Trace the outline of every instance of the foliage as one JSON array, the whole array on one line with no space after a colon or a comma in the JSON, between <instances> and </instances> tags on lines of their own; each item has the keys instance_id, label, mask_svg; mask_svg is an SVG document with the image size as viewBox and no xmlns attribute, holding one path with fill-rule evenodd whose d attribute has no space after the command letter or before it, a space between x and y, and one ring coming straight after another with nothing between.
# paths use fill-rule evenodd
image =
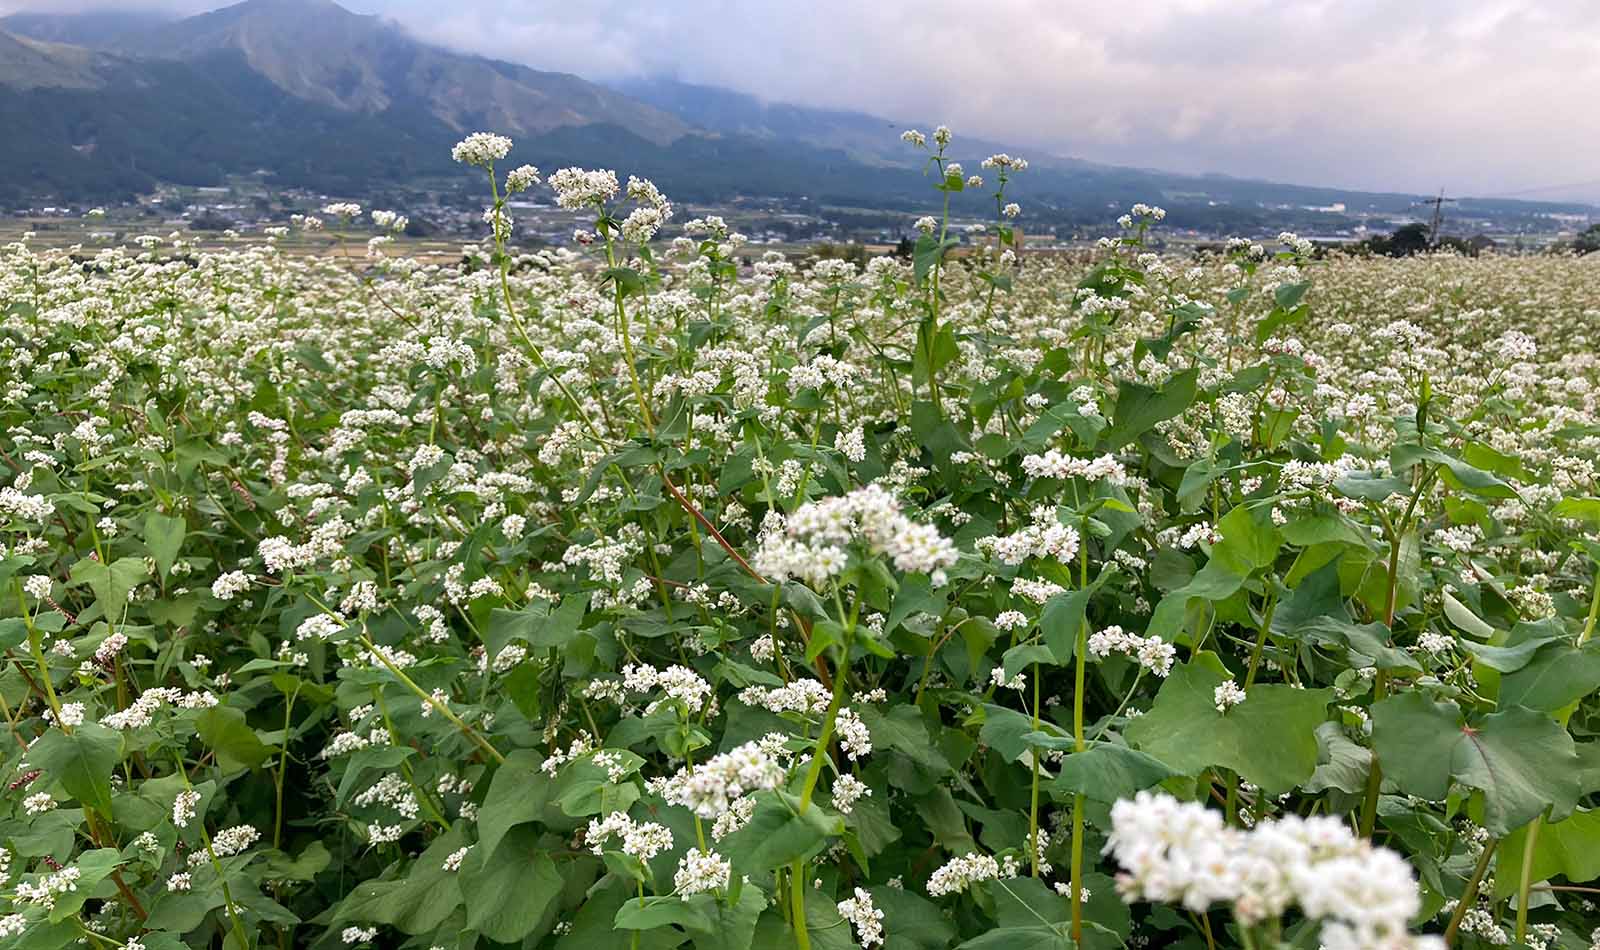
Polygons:
<instances>
[{"instance_id":1,"label":"foliage","mask_svg":"<svg viewBox=\"0 0 1600 950\"><path fill-rule=\"evenodd\" d=\"M1311 259L1293 234L1274 252L1244 240L1195 265L1148 251L1163 211L1138 204L1089 261L1033 254L1019 270L1008 186L1026 164L1005 156L962 170L933 133L924 187L994 200L987 236L953 258L948 215L927 218L905 256L796 264L753 251L718 218L685 221L650 182L569 168L551 177L557 200L584 221L574 247L514 253L506 198L539 182L536 169L501 170L511 142L476 136L457 153L492 184L491 233L460 269L386 257L382 240L320 260L289 257L272 243L208 255L176 236L80 261L18 243L0 252L0 353L9 372L0 449L0 692L7 729L0 950L90 947L888 947L1349 946L1353 915L1376 903L1417 909L1409 928L1465 945L1584 946L1594 916L1576 891L1597 874L1600 517L1593 269L1574 259ZM1277 867L1228 865L1171 907L1151 880L1119 890L1114 875L1162 853L1110 851L1114 822L1178 798L1173 839L1206 822L1244 856L1284 828L1338 828L1350 860L1401 862L1384 895L1328 858L1269 912L1243 896ZM1384 922L1386 946L1428 946Z\"/></svg>"}]
</instances>

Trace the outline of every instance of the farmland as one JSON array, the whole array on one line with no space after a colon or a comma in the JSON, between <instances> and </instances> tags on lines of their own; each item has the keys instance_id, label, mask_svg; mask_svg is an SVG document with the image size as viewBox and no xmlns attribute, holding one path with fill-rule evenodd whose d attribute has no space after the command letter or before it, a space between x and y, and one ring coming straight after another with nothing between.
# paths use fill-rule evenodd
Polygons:
<instances>
[{"instance_id":1,"label":"farmland","mask_svg":"<svg viewBox=\"0 0 1600 950\"><path fill-rule=\"evenodd\" d=\"M1600 643L1600 255L1323 257L1293 233L1184 255L1156 253L1164 211L1136 204L1089 254L1019 254L1027 163L1004 154L959 168L943 131L905 136L927 161L928 208L910 256L805 262L749 244L720 217L683 215L651 182L604 170L504 168L509 141L479 133L454 154L488 204L477 244L426 256L370 232L404 230L392 212L337 204L272 232L195 244L191 234L71 249L20 237L0 249L0 636L6 741L0 948L360 947L1251 948L1590 947L1600 869ZM570 241L539 251L516 250L515 197L537 194L579 221ZM975 190L994 215L956 240L948 200Z\"/></svg>"}]
</instances>

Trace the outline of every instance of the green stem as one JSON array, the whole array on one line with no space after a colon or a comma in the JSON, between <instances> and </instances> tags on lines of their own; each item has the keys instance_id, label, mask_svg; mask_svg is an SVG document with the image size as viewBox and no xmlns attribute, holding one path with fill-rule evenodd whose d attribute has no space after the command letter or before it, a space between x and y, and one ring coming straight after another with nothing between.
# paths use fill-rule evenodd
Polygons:
<instances>
[{"instance_id":1,"label":"green stem","mask_svg":"<svg viewBox=\"0 0 1600 950\"><path fill-rule=\"evenodd\" d=\"M52 711L54 724L64 732L70 734L73 728L62 721L60 701L54 689L47 660L42 649L42 637L39 630L34 626L32 616L23 600L23 592L20 580L15 582L19 601L22 605L21 613L27 632L30 652L39 670L39 676L46 699Z\"/></svg>"},{"instance_id":2,"label":"green stem","mask_svg":"<svg viewBox=\"0 0 1600 950\"><path fill-rule=\"evenodd\" d=\"M276 800L273 839L273 849L281 849L281 836L283 820L283 793L288 754L293 707L299 691L298 680L295 690L289 697L286 705L284 731L279 767L277 771L275 794Z\"/></svg>"},{"instance_id":3,"label":"green stem","mask_svg":"<svg viewBox=\"0 0 1600 950\"><path fill-rule=\"evenodd\" d=\"M1494 851L1499 843L1498 839L1491 839L1485 843L1483 851L1473 873L1444 932L1443 938L1447 947L1453 945L1455 936L1467 911L1475 904L1479 886L1486 873Z\"/></svg>"},{"instance_id":4,"label":"green stem","mask_svg":"<svg viewBox=\"0 0 1600 950\"><path fill-rule=\"evenodd\" d=\"M1128 691L1111 715L1107 717L1095 734L1088 739L1089 742L1096 742L1109 728L1111 724L1122 712L1130 701L1142 679L1144 668L1140 667L1137 671L1133 682Z\"/></svg>"},{"instance_id":5,"label":"green stem","mask_svg":"<svg viewBox=\"0 0 1600 950\"><path fill-rule=\"evenodd\" d=\"M835 673L833 694L808 769L805 783L802 789L799 811L803 814L809 808L822 771L822 764L827 755L827 750L835 728L838 711L841 705L849 665L848 642L851 638L847 636L847 642L841 662Z\"/></svg>"},{"instance_id":6,"label":"green stem","mask_svg":"<svg viewBox=\"0 0 1600 950\"><path fill-rule=\"evenodd\" d=\"M805 915L804 890L805 865L803 860L797 859L791 865L791 920L798 950L811 950Z\"/></svg>"},{"instance_id":7,"label":"green stem","mask_svg":"<svg viewBox=\"0 0 1600 950\"><path fill-rule=\"evenodd\" d=\"M1590 607L1584 628L1577 642L1577 646L1583 646L1593 635L1596 629L1597 622L1600 618L1600 566L1597 566L1593 587Z\"/></svg>"},{"instance_id":8,"label":"green stem","mask_svg":"<svg viewBox=\"0 0 1600 950\"><path fill-rule=\"evenodd\" d=\"M237 906L231 895L230 889L219 860L214 850L212 840L206 828L203 815L196 815L196 821L209 861L220 883L227 913L232 923L234 931L242 945L247 948L250 944L249 934L238 914ZM186 791L193 791L181 756L177 756L177 771L183 782Z\"/></svg>"},{"instance_id":9,"label":"green stem","mask_svg":"<svg viewBox=\"0 0 1600 950\"><path fill-rule=\"evenodd\" d=\"M507 312L522 341L537 365L550 370L552 380L572 404L575 412L593 437L602 442L606 442L575 395L560 377L559 373L548 364L539 348L530 337L514 306L509 286L509 262L504 251L504 242L498 226L492 226L501 287ZM488 171L495 207L500 207L502 202L494 169L490 166Z\"/></svg>"},{"instance_id":10,"label":"green stem","mask_svg":"<svg viewBox=\"0 0 1600 950\"><path fill-rule=\"evenodd\" d=\"M1518 944L1526 943L1528 924L1529 898L1532 881L1532 867L1539 833L1544 822L1544 813L1540 813L1529 825L1524 843L1519 881L1515 939Z\"/></svg>"},{"instance_id":11,"label":"green stem","mask_svg":"<svg viewBox=\"0 0 1600 950\"><path fill-rule=\"evenodd\" d=\"M643 393L637 370L637 363L631 343L631 335L627 311L624 301L624 292L619 282L613 281L613 295L618 331L624 350L625 361L628 367L631 388L641 412L641 420L647 428L653 430L655 423ZM606 255L608 266L614 269L617 265L609 227L606 231Z\"/></svg>"},{"instance_id":12,"label":"green stem","mask_svg":"<svg viewBox=\"0 0 1600 950\"><path fill-rule=\"evenodd\" d=\"M1082 895L1084 826L1083 813L1086 806L1086 797L1080 792L1073 797L1070 897L1071 905L1072 937L1076 946L1082 943ZM1086 748L1084 733L1084 700L1088 628L1087 611L1080 624L1075 651L1074 703L1074 751L1081 754ZM1086 523L1080 533L1080 589L1087 588L1087 534Z\"/></svg>"},{"instance_id":13,"label":"green stem","mask_svg":"<svg viewBox=\"0 0 1600 950\"><path fill-rule=\"evenodd\" d=\"M1382 781L1382 770L1375 749L1371 753L1368 781L1365 790L1359 829L1360 835L1365 838L1370 838L1375 828L1377 811ZM1374 685L1374 702L1382 700L1386 692L1386 674L1380 671Z\"/></svg>"},{"instance_id":14,"label":"green stem","mask_svg":"<svg viewBox=\"0 0 1600 950\"><path fill-rule=\"evenodd\" d=\"M503 764L506 758L480 734L462 720L445 704L439 702L407 676L401 669L396 666L363 634L359 640L372 655L407 687L424 702L431 706L498 763Z\"/></svg>"},{"instance_id":15,"label":"green stem","mask_svg":"<svg viewBox=\"0 0 1600 950\"><path fill-rule=\"evenodd\" d=\"M1257 674L1264 647L1273 619L1277 602L1276 587L1269 595L1255 645L1251 656L1247 673L1243 688L1247 691L1254 682Z\"/></svg>"},{"instance_id":16,"label":"green stem","mask_svg":"<svg viewBox=\"0 0 1600 950\"><path fill-rule=\"evenodd\" d=\"M1039 765L1039 749L1035 747L1030 750L1031 776L1031 788L1029 842L1032 876L1036 878L1040 877L1038 851L1040 766ZM1040 729L1040 696L1042 689L1039 663L1035 663L1033 667L1034 691L1032 710L1032 730L1037 733Z\"/></svg>"},{"instance_id":17,"label":"green stem","mask_svg":"<svg viewBox=\"0 0 1600 950\"><path fill-rule=\"evenodd\" d=\"M853 610L847 617L836 589L835 601L839 606L841 623L845 632L839 665L834 672L833 692L820 734L813 752L800 798L799 813L804 814L810 807L836 723L838 711L841 705L850 663L850 654L857 615ZM793 926L799 950L809 950L810 944L806 926L804 906L805 862L797 858L791 866L791 899L793 911Z\"/></svg>"}]
</instances>

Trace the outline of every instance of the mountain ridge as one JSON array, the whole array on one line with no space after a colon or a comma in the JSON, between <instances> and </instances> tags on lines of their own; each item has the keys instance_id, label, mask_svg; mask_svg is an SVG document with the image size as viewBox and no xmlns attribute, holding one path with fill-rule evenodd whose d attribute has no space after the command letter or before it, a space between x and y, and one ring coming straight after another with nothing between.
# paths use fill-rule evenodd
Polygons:
<instances>
[{"instance_id":1,"label":"mountain ridge","mask_svg":"<svg viewBox=\"0 0 1600 950\"><path fill-rule=\"evenodd\" d=\"M423 179L443 187L460 173L447 154L455 138L479 129L507 133L520 143L511 161L608 166L650 176L688 201L727 201L744 195L856 208L907 209L925 206L929 181L918 172L926 156L898 139L907 123L848 109L819 109L666 78L619 80L607 84L434 46L381 17L352 13L331 0L249 0L197 16L172 20L127 14L19 14L0 20L0 44L0 125L30 130L0 155L0 204L46 195L69 200L113 201L167 183L216 185L230 175L267 168L272 183L352 196ZM1398 192L1369 192L1107 165L962 136L952 156L973 171L989 152L1022 152L1033 165L1013 188L1032 213L1059 226L1102 225L1134 201L1161 201L1172 213L1169 222L1215 231L1272 230L1298 208L1338 204L1404 217L1420 197ZM1598 210L1577 202L1465 201L1459 207L1524 215ZM962 214L993 215L987 194L956 195L954 208ZM76 46L47 41L48 37L82 39Z\"/></svg>"},{"instance_id":2,"label":"mountain ridge","mask_svg":"<svg viewBox=\"0 0 1600 950\"><path fill-rule=\"evenodd\" d=\"M46 33L100 36L99 49L125 57L189 61L229 49L241 53L248 65L297 98L348 111L380 113L404 102L407 109L419 105L459 132L490 126L512 134L533 134L571 125L616 124L634 129L640 136L663 145L689 132L688 127L673 116L572 75L451 51L419 40L399 26L380 17L353 13L332 0L245 0L241 3L181 19L143 25L125 32L89 29L94 14L50 16L34 14L0 20L0 30L15 26Z\"/></svg>"}]
</instances>

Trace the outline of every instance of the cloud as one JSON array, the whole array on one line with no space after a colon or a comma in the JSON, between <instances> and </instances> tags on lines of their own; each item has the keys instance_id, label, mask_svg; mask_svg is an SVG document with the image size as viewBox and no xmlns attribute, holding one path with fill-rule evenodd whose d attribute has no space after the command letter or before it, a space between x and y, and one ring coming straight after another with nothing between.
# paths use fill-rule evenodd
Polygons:
<instances>
[{"instance_id":1,"label":"cloud","mask_svg":"<svg viewBox=\"0 0 1600 950\"><path fill-rule=\"evenodd\" d=\"M1494 194L1590 180L1588 186L1529 195L1600 198L1600 111L1591 102L1600 82L1600 21L1590 0L1151 0L1135 3L1070 0L990 0L982 5L950 0L678 0L650 3L619 0L343 0L356 12L385 14L431 42L600 80L657 74L732 88L766 98L950 125L958 132L1106 162L1361 188ZM197 5L185 0L151 0L151 5L180 10ZM54 0L52 8L79 5L80 0Z\"/></svg>"},{"instance_id":2,"label":"cloud","mask_svg":"<svg viewBox=\"0 0 1600 950\"><path fill-rule=\"evenodd\" d=\"M105 0L0 0L0 16L21 12L59 14L112 11L120 12L154 12L187 15L206 11L224 5L213 0L124 0L109 2Z\"/></svg>"},{"instance_id":3,"label":"cloud","mask_svg":"<svg viewBox=\"0 0 1600 950\"><path fill-rule=\"evenodd\" d=\"M1591 102L1600 82L1600 20L1585 0L1411 0L1148 0L1142 3L1074 3L1063 0L992 0L982 6L945 0L863 3L858 0L705 0L645 5L615 1L458 4L442 17L424 0L368 0L435 42L598 78L660 74L731 87L772 99L947 122L960 131L1102 161L1364 188L1492 194L1600 178L1600 111ZM1600 182L1569 193L1600 198Z\"/></svg>"}]
</instances>

